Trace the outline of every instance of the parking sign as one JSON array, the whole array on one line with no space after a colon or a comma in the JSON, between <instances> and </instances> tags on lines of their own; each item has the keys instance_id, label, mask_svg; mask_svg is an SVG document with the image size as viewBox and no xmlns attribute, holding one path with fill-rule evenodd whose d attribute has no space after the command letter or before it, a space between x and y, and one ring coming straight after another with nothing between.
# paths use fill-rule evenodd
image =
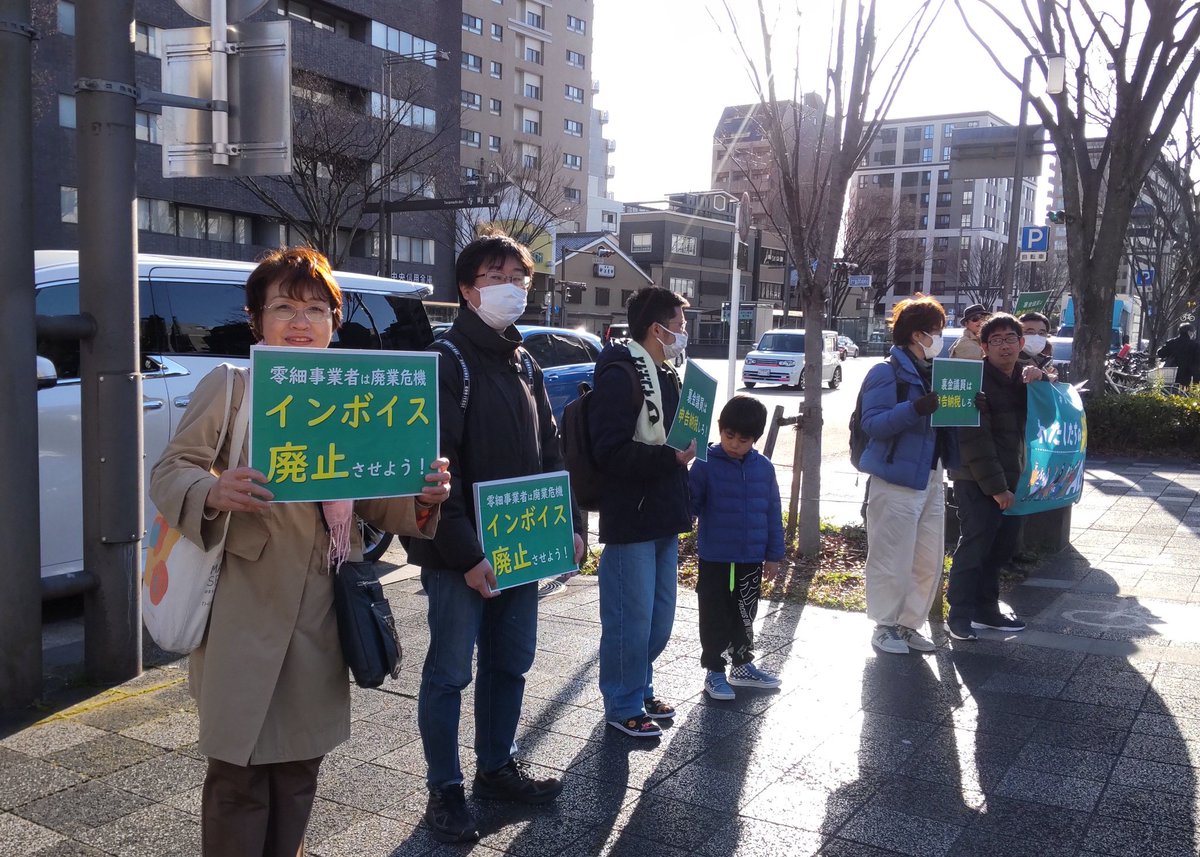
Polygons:
<instances>
[{"instance_id":1,"label":"parking sign","mask_svg":"<svg viewBox=\"0 0 1200 857\"><path fill-rule=\"evenodd\" d=\"M1047 257L1049 230L1044 226L1024 226L1021 233L1020 244L1020 261L1045 261Z\"/></svg>"}]
</instances>

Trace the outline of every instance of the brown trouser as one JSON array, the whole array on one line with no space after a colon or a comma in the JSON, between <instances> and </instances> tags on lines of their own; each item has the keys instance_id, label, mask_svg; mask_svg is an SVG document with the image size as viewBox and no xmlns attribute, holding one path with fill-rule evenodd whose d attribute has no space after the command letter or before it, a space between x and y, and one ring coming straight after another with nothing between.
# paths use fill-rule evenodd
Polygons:
<instances>
[{"instance_id":1,"label":"brown trouser","mask_svg":"<svg viewBox=\"0 0 1200 857\"><path fill-rule=\"evenodd\" d=\"M314 801L319 767L323 757L309 760L258 765L240 766L209 758L202 796L202 852L205 857L303 857L305 833Z\"/></svg>"}]
</instances>

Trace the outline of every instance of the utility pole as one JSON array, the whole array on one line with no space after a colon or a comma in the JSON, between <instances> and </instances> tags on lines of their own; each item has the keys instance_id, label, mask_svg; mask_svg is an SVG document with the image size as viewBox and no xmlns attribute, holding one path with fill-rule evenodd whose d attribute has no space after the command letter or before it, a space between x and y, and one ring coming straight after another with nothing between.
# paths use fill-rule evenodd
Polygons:
<instances>
[{"instance_id":1,"label":"utility pole","mask_svg":"<svg viewBox=\"0 0 1200 857\"><path fill-rule=\"evenodd\" d=\"M0 541L7 555L4 593L0 600L0 709L24 708L36 702L42 690L42 652L38 477L38 442L33 232L30 214L33 208L32 160L32 42L35 37L29 0L0 0L0 91L5 93L5 118L0 127L0 234L0 269L6 273L0 288L0 314L8 323L6 333L0 340L0 412L6 415L0 422L0 452L5 464L0 470L0 495L8 499L6 514L0 516Z\"/></svg>"}]
</instances>

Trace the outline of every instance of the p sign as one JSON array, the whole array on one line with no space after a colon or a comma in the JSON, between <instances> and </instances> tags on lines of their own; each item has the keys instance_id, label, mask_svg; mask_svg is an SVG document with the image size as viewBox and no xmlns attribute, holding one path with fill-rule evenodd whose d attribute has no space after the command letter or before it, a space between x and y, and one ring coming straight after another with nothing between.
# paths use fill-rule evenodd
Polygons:
<instances>
[{"instance_id":1,"label":"p sign","mask_svg":"<svg viewBox=\"0 0 1200 857\"><path fill-rule=\"evenodd\" d=\"M1024 226L1022 230L1020 242L1020 261L1044 261L1047 257L1049 233L1045 226Z\"/></svg>"}]
</instances>

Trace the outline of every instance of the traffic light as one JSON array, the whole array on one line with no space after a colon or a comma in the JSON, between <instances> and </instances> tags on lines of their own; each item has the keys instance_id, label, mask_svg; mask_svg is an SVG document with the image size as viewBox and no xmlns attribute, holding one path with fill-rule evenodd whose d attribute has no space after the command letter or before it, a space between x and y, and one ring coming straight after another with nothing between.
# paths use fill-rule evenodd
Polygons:
<instances>
[{"instance_id":1,"label":"traffic light","mask_svg":"<svg viewBox=\"0 0 1200 857\"><path fill-rule=\"evenodd\" d=\"M1049 222L1053 224L1066 224L1068 221L1067 215L1065 211L1060 209L1061 210L1049 210L1047 214Z\"/></svg>"}]
</instances>

